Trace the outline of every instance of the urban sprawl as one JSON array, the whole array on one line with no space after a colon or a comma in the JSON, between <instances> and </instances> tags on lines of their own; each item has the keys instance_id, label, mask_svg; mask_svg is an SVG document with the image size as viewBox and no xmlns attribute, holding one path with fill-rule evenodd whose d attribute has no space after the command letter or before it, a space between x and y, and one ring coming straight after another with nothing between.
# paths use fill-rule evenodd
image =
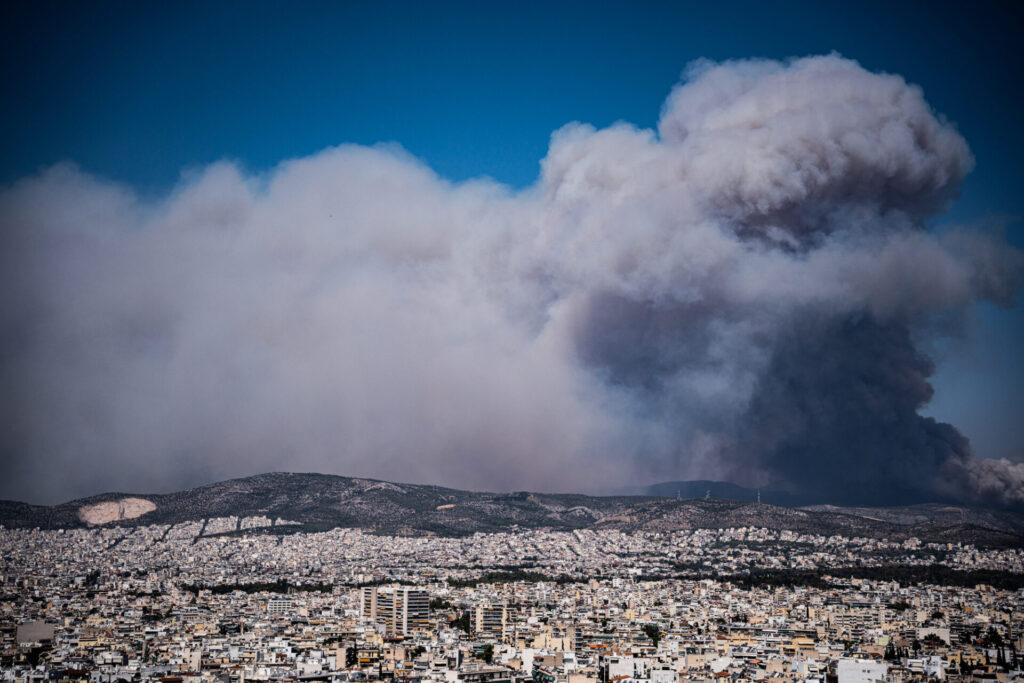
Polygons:
<instances>
[{"instance_id":1,"label":"urban sprawl","mask_svg":"<svg viewBox=\"0 0 1024 683\"><path fill-rule=\"evenodd\" d=\"M54 530L0 528L0 674L3 681L59 681L197 683L261 681L401 681L412 683L679 683L683 681L800 681L1013 680L1024 659L1024 553L1016 549L977 549L969 545L819 536L755 528L655 532L515 530L457 538L383 536L352 529L286 534L287 520L231 517L174 525Z\"/></svg>"}]
</instances>

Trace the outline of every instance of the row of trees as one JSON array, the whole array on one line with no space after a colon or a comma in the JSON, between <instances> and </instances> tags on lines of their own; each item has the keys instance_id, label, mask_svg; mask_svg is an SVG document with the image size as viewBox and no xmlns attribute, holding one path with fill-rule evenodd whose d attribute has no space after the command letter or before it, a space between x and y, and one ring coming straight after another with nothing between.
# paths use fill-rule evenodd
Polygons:
<instances>
[{"instance_id":1,"label":"row of trees","mask_svg":"<svg viewBox=\"0 0 1024 683\"><path fill-rule=\"evenodd\" d=\"M535 571L520 569L513 570L493 571L487 572L478 578L460 579L448 577L446 581L452 588L473 587L483 584L506 583L519 581L526 582L551 582L561 585L576 583L587 583L591 577L575 577L564 574L556 575L550 575Z\"/></svg>"},{"instance_id":2,"label":"row of trees","mask_svg":"<svg viewBox=\"0 0 1024 683\"><path fill-rule=\"evenodd\" d=\"M787 587L802 586L820 588L827 588L837 580L854 579L895 582L903 586L927 584L970 588L982 584L1003 590L1015 591L1024 588L1024 574L985 569L973 570L957 570L944 565L934 564L930 565L892 565L828 568L810 570L794 569L761 569L739 574L720 574L716 572L689 572L673 576L650 576L643 579L674 578L691 580L712 579L749 587Z\"/></svg>"},{"instance_id":3,"label":"row of trees","mask_svg":"<svg viewBox=\"0 0 1024 683\"><path fill-rule=\"evenodd\" d=\"M299 584L292 584L286 580L280 579L273 582L257 582L207 585L195 584L180 584L180 588L197 596L200 591L207 590L214 594L220 595L238 591L252 594L253 593L266 592L284 594L299 592L318 592L327 593L332 592L334 588L333 584L321 583Z\"/></svg>"}]
</instances>

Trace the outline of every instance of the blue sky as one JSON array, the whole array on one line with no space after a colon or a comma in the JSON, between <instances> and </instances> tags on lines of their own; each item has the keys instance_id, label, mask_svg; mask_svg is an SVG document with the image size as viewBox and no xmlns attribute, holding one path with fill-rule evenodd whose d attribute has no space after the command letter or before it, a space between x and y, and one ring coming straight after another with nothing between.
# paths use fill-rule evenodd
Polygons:
<instances>
[{"instance_id":1,"label":"blue sky","mask_svg":"<svg viewBox=\"0 0 1024 683\"><path fill-rule=\"evenodd\" d=\"M497 3L359 2L71 3L7 2L0 9L0 50L4 72L0 148L0 182L6 185L61 160L72 160L86 171L129 184L146 195L161 196L190 170L226 157L255 172L338 143L397 142L443 176L456 181L485 175L520 189L533 183L552 132L573 119L603 127L619 119L650 128L684 66L693 59L780 58L836 51L872 70L893 72L922 87L929 103L957 125L976 157L976 168L963 185L963 196L937 224L976 222L1003 225L1011 244L1024 247L1021 94L1024 72L1018 44L1024 9L1007 3L901 3L719 2L696 6L682 3L540 2ZM933 350L939 363L931 414L953 423L971 438L980 456L1024 459L1024 434L1019 407L1024 401L1024 317L1019 298L1013 310L979 305L968 322L966 335Z\"/></svg>"}]
</instances>

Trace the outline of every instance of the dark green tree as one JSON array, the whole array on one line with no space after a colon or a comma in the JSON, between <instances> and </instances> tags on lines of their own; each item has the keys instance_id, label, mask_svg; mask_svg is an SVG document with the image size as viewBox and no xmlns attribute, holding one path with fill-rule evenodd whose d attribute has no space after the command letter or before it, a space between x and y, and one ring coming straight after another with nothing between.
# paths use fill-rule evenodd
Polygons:
<instances>
[{"instance_id":1,"label":"dark green tree","mask_svg":"<svg viewBox=\"0 0 1024 683\"><path fill-rule=\"evenodd\" d=\"M454 627L463 630L466 634L470 635L472 631L470 612L468 610L460 613L459 617L456 618L453 623Z\"/></svg>"},{"instance_id":2,"label":"dark green tree","mask_svg":"<svg viewBox=\"0 0 1024 683\"><path fill-rule=\"evenodd\" d=\"M654 624L645 624L642 629L645 634L650 638L655 648L657 648L661 637L660 628Z\"/></svg>"}]
</instances>

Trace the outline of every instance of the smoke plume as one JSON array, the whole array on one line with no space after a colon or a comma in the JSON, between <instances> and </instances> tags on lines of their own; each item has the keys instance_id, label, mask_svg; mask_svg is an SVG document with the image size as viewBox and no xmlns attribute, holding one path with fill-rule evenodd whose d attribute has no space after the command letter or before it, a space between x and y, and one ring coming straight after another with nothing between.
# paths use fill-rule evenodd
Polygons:
<instances>
[{"instance_id":1,"label":"smoke plume","mask_svg":"<svg viewBox=\"0 0 1024 683\"><path fill-rule=\"evenodd\" d=\"M931 396L932 361L918 348L935 317L954 315L979 300L1007 301L1017 292L1022 254L979 232L927 232L924 223L953 201L974 160L959 133L930 109L918 88L833 55L787 62L753 61L692 65L664 105L657 132L620 124L601 130L574 122L555 132L537 183L519 193L487 180L451 184L396 147L341 146L250 176L229 162L205 168L156 201L62 163L0 192L0 352L2 497L49 501L105 490L165 490L267 470L320 471L486 489L593 490L661 479L712 478L800 491L832 502L893 503L932 499L1024 503L1024 464L976 458L956 428L919 415Z\"/></svg>"}]
</instances>

